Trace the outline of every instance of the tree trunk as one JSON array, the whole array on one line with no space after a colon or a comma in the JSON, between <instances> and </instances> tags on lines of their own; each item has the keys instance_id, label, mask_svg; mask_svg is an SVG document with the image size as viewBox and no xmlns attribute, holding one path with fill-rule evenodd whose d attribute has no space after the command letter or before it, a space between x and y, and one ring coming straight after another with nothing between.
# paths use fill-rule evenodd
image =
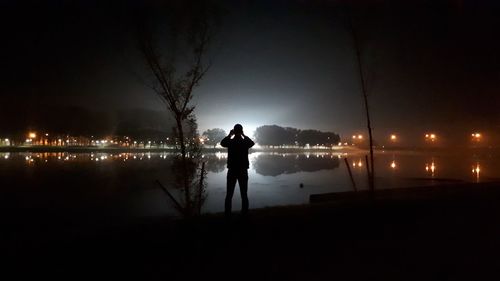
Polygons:
<instances>
[{"instance_id":1,"label":"tree trunk","mask_svg":"<svg viewBox=\"0 0 500 281\"><path fill-rule=\"evenodd\" d=\"M188 173L187 168L188 170L186 155L186 148L184 134L183 130L182 119L180 116L176 116L177 130L178 135L181 149L182 165L182 172L183 184L185 199L185 204L184 208L185 212L189 212L191 210L190 201L190 189L188 177ZM190 215L188 214L186 213L186 215Z\"/></svg>"},{"instance_id":2,"label":"tree trunk","mask_svg":"<svg viewBox=\"0 0 500 281\"><path fill-rule=\"evenodd\" d=\"M186 155L186 148L184 135L182 121L181 117L177 116L176 115L177 130L178 135L181 149L181 154L183 159L185 159Z\"/></svg>"},{"instance_id":3,"label":"tree trunk","mask_svg":"<svg viewBox=\"0 0 500 281\"><path fill-rule=\"evenodd\" d=\"M370 160L370 169L368 169L368 176L369 180L368 182L370 191L373 192L375 188L375 173L373 145L373 139L370 114L369 109L368 96L366 86L366 82L363 71L363 66L361 58L361 53L357 36L356 31L352 22L352 14L351 17L351 30L354 43L360 80L362 93L363 94L364 106L366 115L367 127L369 138Z\"/></svg>"}]
</instances>

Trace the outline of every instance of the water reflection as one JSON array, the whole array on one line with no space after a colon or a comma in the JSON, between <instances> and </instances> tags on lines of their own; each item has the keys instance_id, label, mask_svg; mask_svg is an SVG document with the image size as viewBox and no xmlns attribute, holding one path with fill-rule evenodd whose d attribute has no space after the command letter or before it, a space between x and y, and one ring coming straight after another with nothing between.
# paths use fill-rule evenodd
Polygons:
<instances>
[{"instance_id":1,"label":"water reflection","mask_svg":"<svg viewBox=\"0 0 500 281\"><path fill-rule=\"evenodd\" d=\"M277 176L283 174L291 174L303 171L308 172L312 172L327 169L334 169L339 167L339 158L329 154L325 155L319 154L315 155L305 154L258 154L253 158L252 165L253 167L258 174L266 176Z\"/></svg>"},{"instance_id":2,"label":"water reflection","mask_svg":"<svg viewBox=\"0 0 500 281\"><path fill-rule=\"evenodd\" d=\"M226 167L226 157L222 157L220 152L219 154L213 154L203 155L203 158L206 164L206 170L209 172L216 173L220 173L224 171ZM227 155L228 154L224 155L227 156Z\"/></svg>"},{"instance_id":3,"label":"water reflection","mask_svg":"<svg viewBox=\"0 0 500 281\"><path fill-rule=\"evenodd\" d=\"M102 200L104 207L115 203L116 208L124 208L124 214L129 211L149 215L166 211L176 215L180 214L173 207L172 202L159 187L155 181L159 180L183 206L189 206L197 213L203 204L203 212L215 212L222 211L226 184L226 169L227 153L205 153L200 160L205 163L206 177L206 189L201 183L202 173L197 165L189 165L188 180L190 184L189 199L183 191L184 182L179 182L180 169L174 167L176 154L169 152L105 152L95 151L82 153L68 152L0 152L0 198L8 198L2 195L25 190L40 190L40 193L20 192L17 201L9 202L13 206L25 206L24 200L30 204L40 204L53 205L53 198L60 198L57 204L65 207L80 206L85 209L89 205L84 200ZM257 152L249 155L251 163L249 189L254 208L279 205L308 203L310 194L348 191L352 189L350 179L342 158L348 157L353 176L360 190L367 190L365 154L358 153L279 153ZM500 150L482 154L432 153L380 153L376 155L376 172L380 188L395 188L415 186L444 184L446 179L456 179L472 182L500 180ZM116 193L120 196L109 196Z\"/></svg>"},{"instance_id":4,"label":"water reflection","mask_svg":"<svg viewBox=\"0 0 500 281\"><path fill-rule=\"evenodd\" d=\"M434 177L436 169L437 169L436 165L433 159L431 162L432 163L426 163L425 166L425 170L426 172L431 174L431 177Z\"/></svg>"},{"instance_id":5,"label":"water reflection","mask_svg":"<svg viewBox=\"0 0 500 281\"><path fill-rule=\"evenodd\" d=\"M353 168L359 168L363 167L363 163L361 159L357 160L359 161L353 161Z\"/></svg>"},{"instance_id":6,"label":"water reflection","mask_svg":"<svg viewBox=\"0 0 500 281\"><path fill-rule=\"evenodd\" d=\"M490 156L486 159L474 154L470 160L463 156L458 157L454 156L418 155L406 156L402 154L392 154L385 156L378 156L382 164L377 167L380 171L380 176L401 177L422 177L434 178L438 177L457 178L478 182L485 179L485 167L496 167L500 165L489 163L497 159ZM94 151L82 153L74 152L0 152L0 163L15 163L24 165L28 167L58 165L65 165L78 164L78 167L89 165L112 165L110 163L122 163L119 165L127 165L135 163L131 166L139 166L151 162L144 167L154 167L163 163L168 166L173 164L176 153L169 152L119 152L115 153ZM251 168L256 174L264 176L275 176L293 174L301 172L315 172L323 170L333 170L340 166L339 159L348 156L342 153L269 153L257 152L249 155L251 163ZM227 153L223 152L207 153L201 156L207 172L215 174L223 173L226 169ZM350 165L354 172L358 173L365 172L365 163L362 155L350 154ZM490 168L487 178L500 176ZM404 165L405 169L401 170Z\"/></svg>"},{"instance_id":7,"label":"water reflection","mask_svg":"<svg viewBox=\"0 0 500 281\"><path fill-rule=\"evenodd\" d=\"M53 152L33 153L29 152L21 153L0 153L0 158L6 160L11 160L15 161L23 158L28 163L47 163L48 161L65 162L88 162L92 162L115 161L120 161L124 162L132 159L140 161L145 160L151 160L155 159L166 160L168 155L171 159L175 154L171 153L134 153L130 152L122 153L81 153L59 152Z\"/></svg>"},{"instance_id":8,"label":"water reflection","mask_svg":"<svg viewBox=\"0 0 500 281\"><path fill-rule=\"evenodd\" d=\"M475 178L476 182L479 182L480 178L480 174L481 170L480 165L481 164L477 163L472 167L472 173Z\"/></svg>"}]
</instances>

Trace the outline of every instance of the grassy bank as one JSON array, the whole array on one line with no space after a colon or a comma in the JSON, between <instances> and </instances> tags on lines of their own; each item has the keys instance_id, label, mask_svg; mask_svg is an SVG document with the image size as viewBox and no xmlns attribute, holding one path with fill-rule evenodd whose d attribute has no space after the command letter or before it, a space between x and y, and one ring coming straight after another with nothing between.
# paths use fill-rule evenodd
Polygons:
<instances>
[{"instance_id":1,"label":"grassy bank","mask_svg":"<svg viewBox=\"0 0 500 281\"><path fill-rule=\"evenodd\" d=\"M146 219L128 224L111 227L103 226L76 232L55 228L39 229L35 232L12 229L3 232L2 252L9 258L9 267L18 277L85 278L130 278L144 280L298 280L492 280L499 277L500 259L498 255L500 248L500 185L494 183L475 185L450 185L425 189L403 189L386 193L381 192L370 198L364 195L349 193L314 204L253 210L250 217L245 219L236 216L228 222L220 213L182 220L163 218Z\"/></svg>"}]
</instances>

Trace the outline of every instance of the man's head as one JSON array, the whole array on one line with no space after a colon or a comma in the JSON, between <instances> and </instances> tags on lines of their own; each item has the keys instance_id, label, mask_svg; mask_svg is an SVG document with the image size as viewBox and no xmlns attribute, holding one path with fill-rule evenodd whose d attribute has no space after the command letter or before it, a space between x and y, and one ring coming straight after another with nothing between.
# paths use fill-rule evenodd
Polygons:
<instances>
[{"instance_id":1,"label":"man's head","mask_svg":"<svg viewBox=\"0 0 500 281\"><path fill-rule=\"evenodd\" d=\"M236 124L233 129L233 130L236 136L237 135L242 135L243 133L243 128L241 124Z\"/></svg>"}]
</instances>

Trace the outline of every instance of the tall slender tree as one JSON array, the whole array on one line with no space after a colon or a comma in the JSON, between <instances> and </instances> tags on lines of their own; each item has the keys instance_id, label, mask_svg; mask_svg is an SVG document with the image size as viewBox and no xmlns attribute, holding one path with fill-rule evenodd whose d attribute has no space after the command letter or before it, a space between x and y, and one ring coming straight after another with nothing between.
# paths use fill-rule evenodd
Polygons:
<instances>
[{"instance_id":1,"label":"tall slender tree","mask_svg":"<svg viewBox=\"0 0 500 281\"><path fill-rule=\"evenodd\" d=\"M356 28L354 22L353 17L351 12L349 15L350 30L352 35L353 45L355 52L357 67L358 69L364 105L366 119L366 123L369 139L369 153L370 153L368 169L368 183L370 191L374 192L375 186L375 175L374 158L373 141L372 126L371 121L369 104L368 97L368 92L366 80L364 72L363 63L361 53L361 49L359 40Z\"/></svg>"},{"instance_id":2,"label":"tall slender tree","mask_svg":"<svg viewBox=\"0 0 500 281\"><path fill-rule=\"evenodd\" d=\"M142 79L160 98L164 102L166 111L170 112L175 121L174 133L177 139L176 143L180 149L181 157L175 159L173 166L173 174L177 177L173 184L184 190L182 213L187 216L192 215L194 209L200 210L201 205L195 202L202 199L203 192L204 168L199 184L195 184L197 167L201 165L201 153L197 128L196 117L194 113L195 107L192 103L194 91L210 67L210 61L206 58L209 45L211 41L214 21L211 17L212 10L206 2L194 1L170 1L164 6L156 7L144 16L139 25L138 32L138 45L150 78Z\"/></svg>"},{"instance_id":3,"label":"tall slender tree","mask_svg":"<svg viewBox=\"0 0 500 281\"><path fill-rule=\"evenodd\" d=\"M209 69L211 64L206 58L208 47L212 37L212 25L206 8L190 2L175 1L169 5L165 16L167 20L166 24L156 22L157 26L151 23L151 19L141 21L138 31L139 48L151 79L145 79L146 83L164 102L166 110L172 114L176 124L175 131L182 156L185 159L187 152L187 141L192 140L194 136L187 136L186 132L190 130L185 128L191 123L195 122L194 106L191 102L196 88ZM157 30L158 26L163 27L163 30Z\"/></svg>"}]
</instances>

